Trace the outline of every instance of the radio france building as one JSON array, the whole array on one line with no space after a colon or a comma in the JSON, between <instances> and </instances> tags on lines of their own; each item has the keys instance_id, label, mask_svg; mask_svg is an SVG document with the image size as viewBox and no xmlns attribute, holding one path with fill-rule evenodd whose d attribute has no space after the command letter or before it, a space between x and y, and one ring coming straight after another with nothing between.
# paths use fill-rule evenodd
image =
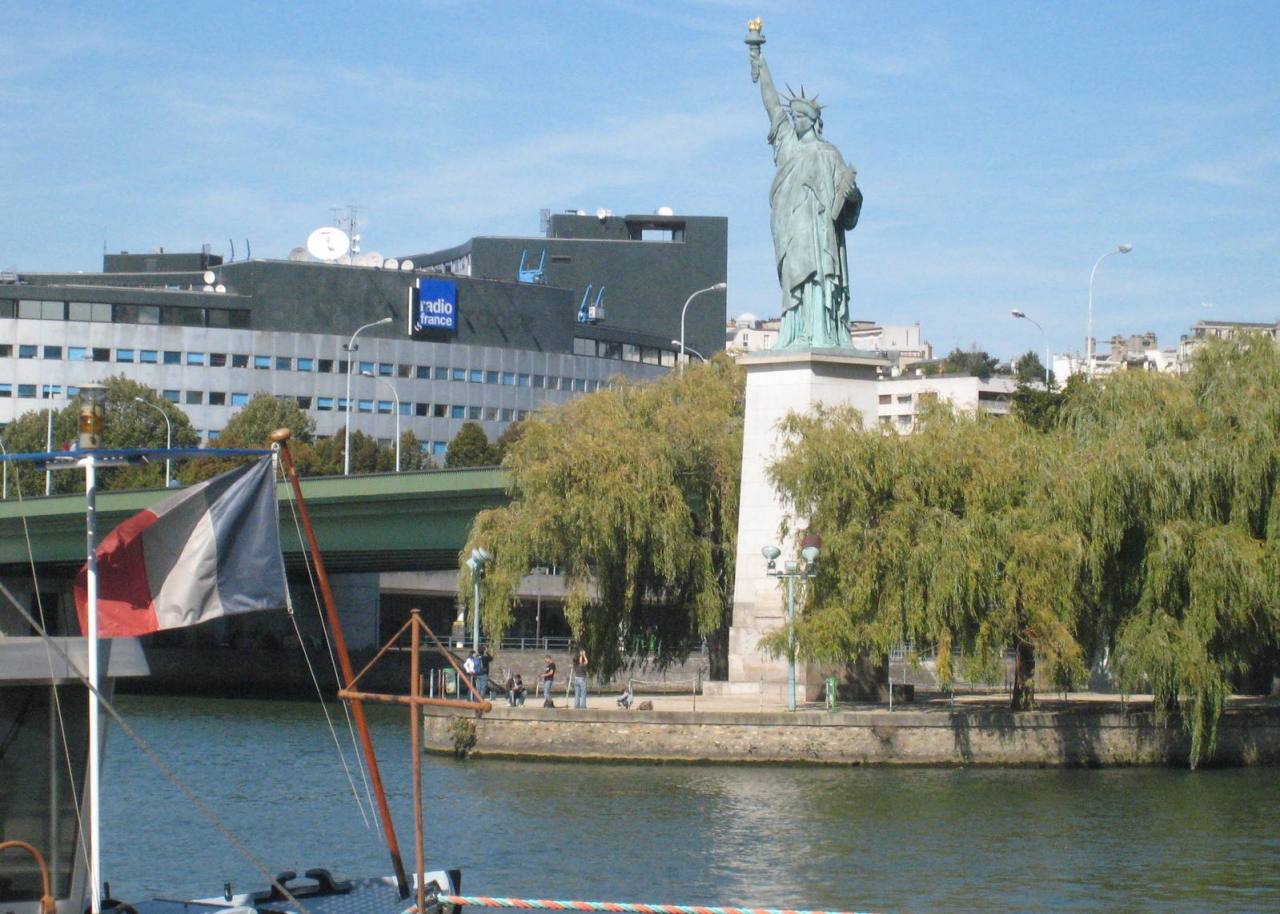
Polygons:
<instances>
[{"instance_id":1,"label":"radio france building","mask_svg":"<svg viewBox=\"0 0 1280 914\"><path fill-rule=\"evenodd\" d=\"M301 259L225 261L212 253L105 254L102 273L0 273L0 426L33 409L62 408L81 386L118 374L153 388L184 410L204 441L215 441L227 420L260 391L292 400L314 418L319 437L343 433L350 394L352 428L389 445L399 429L412 432L438 458L466 420L479 421L492 442L510 423L541 407L596 390L615 376L652 379L677 364L682 306L693 293L724 281L727 267L727 219L676 215L663 212L641 216L544 214L545 237L477 237L455 248L366 266ZM709 291L687 312L686 346L706 356L723 349L724 295ZM346 348L359 329L351 364Z\"/></svg>"}]
</instances>

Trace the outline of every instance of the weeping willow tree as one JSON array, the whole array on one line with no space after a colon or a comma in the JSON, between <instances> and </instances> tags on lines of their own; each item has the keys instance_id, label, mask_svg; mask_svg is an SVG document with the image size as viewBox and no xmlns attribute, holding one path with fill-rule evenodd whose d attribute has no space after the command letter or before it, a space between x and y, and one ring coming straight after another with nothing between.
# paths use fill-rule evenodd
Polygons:
<instances>
[{"instance_id":1,"label":"weeping willow tree","mask_svg":"<svg viewBox=\"0 0 1280 914\"><path fill-rule=\"evenodd\" d=\"M1218 719L1234 682L1256 665L1274 661L1280 638L1280 503L1277 499L1280 460L1280 352L1268 337L1253 335L1230 343L1216 341L1197 352L1190 375L1183 379L1137 373L1114 376L1104 385L1093 385L1065 407L1062 420L1080 472L1074 494L1073 522L1085 537L1086 574L1082 584L1101 644L1113 653L1116 671L1126 689L1153 693L1160 712L1179 711L1191 737L1193 761L1212 753Z\"/></svg>"},{"instance_id":2,"label":"weeping willow tree","mask_svg":"<svg viewBox=\"0 0 1280 914\"><path fill-rule=\"evenodd\" d=\"M566 615L576 639L589 650L594 672L607 677L621 668L631 650L654 653L660 665L685 657L691 645L706 636L711 649L713 679L727 673L727 633L732 599L744 398L743 372L729 358L723 356L650 384L620 384L539 413L522 424L522 433L503 459L510 476L511 505L478 514L462 557L480 545L495 557L487 575L481 622L492 637L499 637L511 624L520 580L537 563L562 567L566 578ZM471 572L462 562L460 588L471 586Z\"/></svg>"},{"instance_id":3,"label":"weeping willow tree","mask_svg":"<svg viewBox=\"0 0 1280 914\"><path fill-rule=\"evenodd\" d=\"M805 609L794 627L799 654L821 663L848 662L865 650L883 659L893 647L909 641L936 649L939 677L945 686L964 665L972 676L992 675L1007 647L1016 651L1012 707L1029 708L1034 697L1033 676L1037 657L1054 682L1075 680L1084 670L1084 656L1076 634L1083 549L1079 536L1061 526L1053 483L1059 457L1027 426L978 414L957 414L943 404L922 409L919 430L908 436L863 429L860 414L844 408L791 416L782 428L790 443L770 473L775 486L789 506L823 537L823 557ZM784 651L788 633L777 632L764 645L775 652Z\"/></svg>"}]
</instances>

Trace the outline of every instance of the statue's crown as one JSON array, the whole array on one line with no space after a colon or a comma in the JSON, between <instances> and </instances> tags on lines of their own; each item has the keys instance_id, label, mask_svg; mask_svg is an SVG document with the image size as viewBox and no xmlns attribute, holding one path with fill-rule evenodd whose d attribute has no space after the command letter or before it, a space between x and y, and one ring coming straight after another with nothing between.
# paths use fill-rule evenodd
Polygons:
<instances>
[{"instance_id":1,"label":"statue's crown","mask_svg":"<svg viewBox=\"0 0 1280 914\"><path fill-rule=\"evenodd\" d=\"M811 98L806 96L803 84L801 87L800 94L796 95L789 85L786 86L788 94L785 97L789 107L795 108L798 104L811 110L815 117L820 116L824 107L818 103L818 95L816 94Z\"/></svg>"}]
</instances>

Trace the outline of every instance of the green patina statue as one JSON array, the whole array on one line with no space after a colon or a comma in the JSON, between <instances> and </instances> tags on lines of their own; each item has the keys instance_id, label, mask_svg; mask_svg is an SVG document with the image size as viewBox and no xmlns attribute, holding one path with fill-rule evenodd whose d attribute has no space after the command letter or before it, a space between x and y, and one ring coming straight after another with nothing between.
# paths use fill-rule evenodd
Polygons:
<instances>
[{"instance_id":1,"label":"green patina statue","mask_svg":"<svg viewBox=\"0 0 1280 914\"><path fill-rule=\"evenodd\" d=\"M811 98L789 92L786 106L780 98L760 49L764 42L759 18L749 23L748 43L753 81L758 81L770 124L769 138L777 171L770 190L771 224L778 274L783 294L783 317L775 350L800 350L814 348L851 348L848 320L849 283L845 233L857 224L863 197L856 184L856 171L832 144L822 138L822 118L816 95Z\"/></svg>"}]
</instances>

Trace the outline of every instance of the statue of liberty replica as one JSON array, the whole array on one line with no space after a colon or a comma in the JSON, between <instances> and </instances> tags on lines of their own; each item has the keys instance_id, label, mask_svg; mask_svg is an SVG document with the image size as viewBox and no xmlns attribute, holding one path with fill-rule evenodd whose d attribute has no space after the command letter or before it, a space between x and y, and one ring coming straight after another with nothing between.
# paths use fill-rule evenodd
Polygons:
<instances>
[{"instance_id":1,"label":"statue of liberty replica","mask_svg":"<svg viewBox=\"0 0 1280 914\"><path fill-rule=\"evenodd\" d=\"M765 41L759 18L750 22L747 39L753 81L758 82L770 124L769 139L777 171L770 190L771 224L777 271L783 294L783 312L780 334L774 350L852 347L848 326L849 283L845 233L857 225L862 202L854 167L844 161L839 151L822 137L822 108L815 97L806 98L803 86L798 97L789 88L785 106L760 50Z\"/></svg>"}]
</instances>

